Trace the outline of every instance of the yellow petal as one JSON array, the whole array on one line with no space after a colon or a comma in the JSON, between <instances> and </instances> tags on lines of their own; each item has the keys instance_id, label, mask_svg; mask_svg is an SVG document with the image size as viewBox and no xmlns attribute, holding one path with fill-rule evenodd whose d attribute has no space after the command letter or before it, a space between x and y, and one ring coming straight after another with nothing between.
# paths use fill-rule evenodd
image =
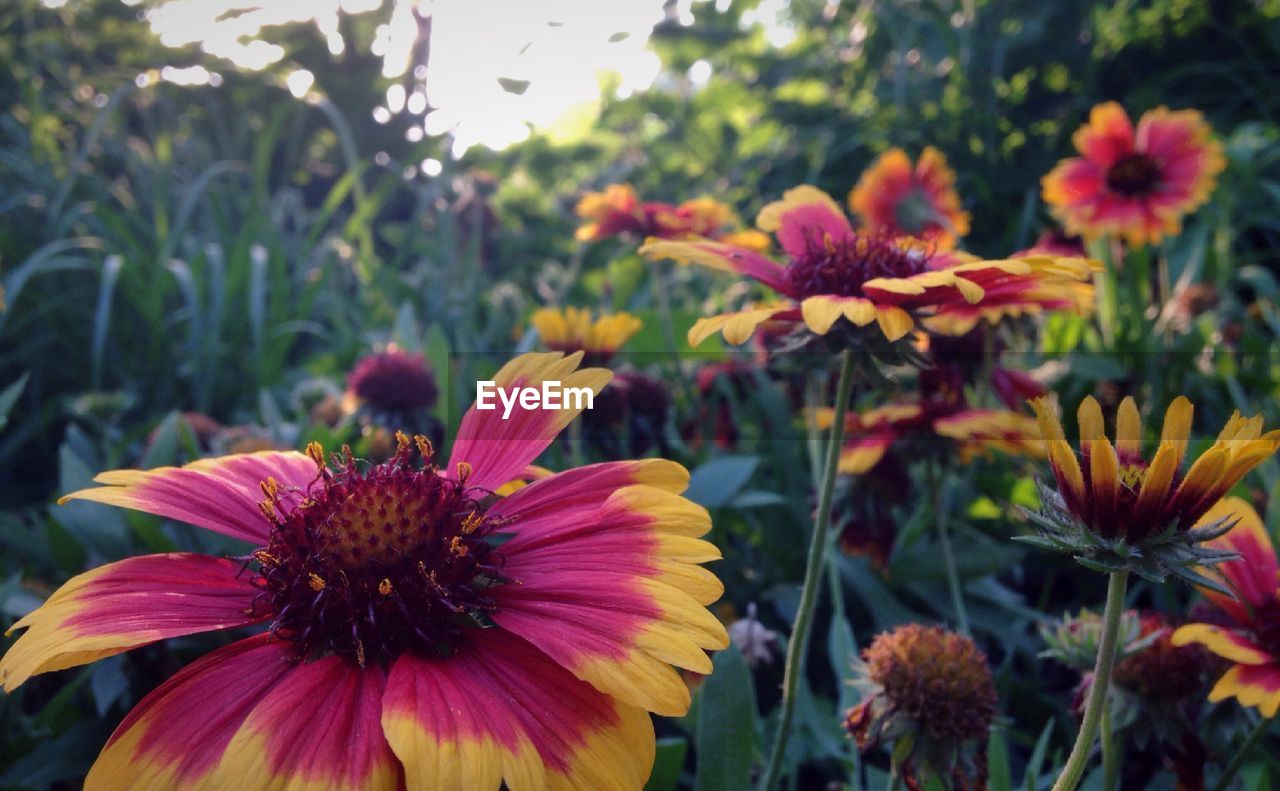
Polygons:
<instances>
[{"instance_id":1,"label":"yellow petal","mask_svg":"<svg viewBox=\"0 0 1280 791\"><path fill-rule=\"evenodd\" d=\"M804 300L801 306L802 316L806 325L810 330L819 335L825 335L838 318L844 313L840 304L833 298L822 296L814 296Z\"/></svg>"},{"instance_id":2,"label":"yellow petal","mask_svg":"<svg viewBox=\"0 0 1280 791\"><path fill-rule=\"evenodd\" d=\"M1172 445L1164 445L1159 448L1143 479L1135 509L1135 514L1144 514L1157 507L1167 496L1175 473L1179 465L1179 453Z\"/></svg>"},{"instance_id":3,"label":"yellow petal","mask_svg":"<svg viewBox=\"0 0 1280 791\"><path fill-rule=\"evenodd\" d=\"M906 311L896 306L880 306L878 309L877 320L881 329L888 340L895 341L906 335L914 327L914 321Z\"/></svg>"},{"instance_id":4,"label":"yellow petal","mask_svg":"<svg viewBox=\"0 0 1280 791\"><path fill-rule=\"evenodd\" d=\"M1081 447L1087 449L1091 441L1104 438L1104 421L1100 405L1092 396L1088 396L1080 403L1077 416L1079 424Z\"/></svg>"},{"instance_id":5,"label":"yellow petal","mask_svg":"<svg viewBox=\"0 0 1280 791\"><path fill-rule=\"evenodd\" d=\"M1125 397L1119 407L1117 415L1116 450L1119 456L1127 458L1135 458L1140 456L1141 452L1142 428L1140 414L1132 397Z\"/></svg>"}]
</instances>

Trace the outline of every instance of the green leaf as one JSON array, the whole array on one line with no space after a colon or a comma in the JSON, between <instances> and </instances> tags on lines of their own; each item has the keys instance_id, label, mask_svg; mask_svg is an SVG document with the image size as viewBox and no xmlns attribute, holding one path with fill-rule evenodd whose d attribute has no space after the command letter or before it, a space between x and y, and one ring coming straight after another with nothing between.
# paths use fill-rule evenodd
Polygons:
<instances>
[{"instance_id":1,"label":"green leaf","mask_svg":"<svg viewBox=\"0 0 1280 791\"><path fill-rule=\"evenodd\" d=\"M20 378L0 392L0 431L4 428L7 423L9 415L21 394L29 377L29 372L24 372Z\"/></svg>"},{"instance_id":2,"label":"green leaf","mask_svg":"<svg viewBox=\"0 0 1280 791\"><path fill-rule=\"evenodd\" d=\"M698 765L695 787L700 791L736 791L750 787L756 728L756 708L752 678L746 662L736 647L731 646L715 655L713 673L706 679L699 694L700 704L696 727L696 738Z\"/></svg>"},{"instance_id":3,"label":"green leaf","mask_svg":"<svg viewBox=\"0 0 1280 791\"><path fill-rule=\"evenodd\" d=\"M645 791L675 791L679 784L689 743L682 737L668 737L657 740L655 762L649 779L645 786Z\"/></svg>"},{"instance_id":4,"label":"green leaf","mask_svg":"<svg viewBox=\"0 0 1280 791\"><path fill-rule=\"evenodd\" d=\"M722 457L709 461L692 471L689 487L685 494L687 498L707 508L718 508L730 503L749 481L759 463L759 456L736 455Z\"/></svg>"},{"instance_id":5,"label":"green leaf","mask_svg":"<svg viewBox=\"0 0 1280 791\"><path fill-rule=\"evenodd\" d=\"M990 734L987 753L988 765L988 791L1012 791L1013 786L1005 740L1000 729L993 729Z\"/></svg>"},{"instance_id":6,"label":"green leaf","mask_svg":"<svg viewBox=\"0 0 1280 791\"><path fill-rule=\"evenodd\" d=\"M832 616L828 637L828 655L833 673L839 684L837 704L837 716L843 716L845 711L858 703L859 694L851 683L855 677L853 663L857 656L857 647L851 627L845 618Z\"/></svg>"}]
</instances>

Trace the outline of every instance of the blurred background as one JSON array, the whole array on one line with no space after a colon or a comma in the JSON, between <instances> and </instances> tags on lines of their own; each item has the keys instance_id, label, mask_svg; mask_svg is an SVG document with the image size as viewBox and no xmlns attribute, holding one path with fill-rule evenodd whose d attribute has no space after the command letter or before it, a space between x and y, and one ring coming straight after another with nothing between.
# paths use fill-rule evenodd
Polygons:
<instances>
[{"instance_id":1,"label":"blurred background","mask_svg":"<svg viewBox=\"0 0 1280 791\"><path fill-rule=\"evenodd\" d=\"M635 361L653 362L666 349L647 268L631 246L575 242L575 206L583 193L624 181L651 200L720 199L748 220L795 183L815 183L841 199L875 156L891 146L941 148L959 175L957 188L973 218L967 250L997 257L1029 246L1049 225L1039 186L1095 103L1115 98L1136 114L1160 104L1201 109L1232 159L1213 200L1165 250L1176 268L1211 286L1227 321L1252 320L1262 328L1240 343L1265 357L1280 327L1272 314L1280 239L1280 3L1276 0L609 0L6 0L0 7L0 278L0 601L7 624L80 569L142 550L208 547L185 529L88 505L51 508L51 498L81 486L99 469L181 462L211 451L343 440L345 428L317 418L315 409L340 395L354 361L391 343L425 356L443 396L427 422L448 425L471 397L473 381L515 351L535 347L527 318L538 307L570 304L633 312L646 326L628 347ZM36 681L0 701L0 787L73 787L124 710L207 642L195 637ZM731 455L691 435L687 425L710 419L693 400L691 379L669 385L676 407L640 422L653 439L640 449L713 465L695 492L712 506L739 510L716 524L748 548L722 572L732 588L800 577L802 542L772 538L760 526L772 519L806 525L809 484L803 448ZM1227 411L1242 392L1260 399L1276 392L1272 368L1227 361L1230 375L1206 380L1210 414ZM716 275L670 269L674 339L699 316ZM1071 386L1079 394L1127 376L1123 362L1082 357ZM907 619L890 586L863 568L859 595L877 604L874 619ZM753 394L734 430L767 435L769 411L788 408ZM964 573L980 579L1021 557L1006 545L996 555L978 544ZM996 590L986 623L1033 616ZM1188 356L1204 348L1221 326L1189 332ZM1069 324L1060 324L1042 343L1070 349ZM1029 627L1007 652L1033 656ZM1030 692L1022 708L1049 712ZM1039 731L1016 737L1027 752ZM940 574L924 583L942 597Z\"/></svg>"}]
</instances>

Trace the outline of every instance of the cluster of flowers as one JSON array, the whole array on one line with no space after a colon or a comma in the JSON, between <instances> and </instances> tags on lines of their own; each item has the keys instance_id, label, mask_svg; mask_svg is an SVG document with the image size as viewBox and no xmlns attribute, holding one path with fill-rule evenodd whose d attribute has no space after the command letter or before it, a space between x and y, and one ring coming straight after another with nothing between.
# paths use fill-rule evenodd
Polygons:
<instances>
[{"instance_id":1,"label":"cluster of flowers","mask_svg":"<svg viewBox=\"0 0 1280 791\"><path fill-rule=\"evenodd\" d=\"M309 445L305 453L271 450L199 460L182 467L107 472L68 497L136 509L240 539L252 548L235 558L176 553L131 558L94 569L71 580L12 628L26 630L0 662L0 682L10 691L35 674L71 667L161 640L213 630L255 630L182 670L142 700L113 734L88 776L87 787L564 788L641 788L654 762L652 713L677 717L688 710L691 694L679 671L710 673L709 653L727 647L730 632L706 609L724 593L721 581L701 565L719 558L706 510L682 497L689 473L670 460L611 461L553 473L532 464L581 411L521 409L507 420L473 409L464 414L446 462L436 457L440 426L396 435L377 464ZM629 235L646 257L696 264L748 278L768 296L694 324L688 341L695 346L717 333L736 345L759 334L885 359L912 360L921 368L915 393L858 413L816 412L812 417L847 432L839 472L869 475L910 442L963 461L992 450L1049 459L1058 486L1044 489L1036 542L1070 552L1094 569L1186 578L1203 589L1218 615L1176 627L1145 620L1116 680L1145 695L1170 650L1196 642L1230 663L1209 698L1234 697L1272 717L1280 706L1280 599L1275 552L1255 512L1224 494L1280 446L1280 432L1263 433L1261 419L1232 418L1215 444L1183 470L1193 412L1184 398L1173 402L1154 456L1143 456L1140 414L1132 399L1120 404L1114 445L1105 438L1100 406L1089 398L1080 407L1081 448L1070 447L1041 382L999 364L995 325L1011 318L1090 310L1096 262L1049 242L1005 258L983 259L956 249L971 226L943 154L929 147L914 163L898 148L879 156L848 195L853 218L826 192L803 184L763 207L750 230L720 201L642 202L628 185L615 185L580 200L580 241ZM1074 141L1080 153L1044 178L1044 197L1069 234L1119 236L1136 246L1178 231L1182 216L1205 201L1225 160L1202 118L1192 111L1147 113L1134 129L1122 108L1099 106ZM875 638L858 664L864 699L845 719L860 748L912 738L895 765L910 785L937 771L959 787L981 784L983 738L997 711L995 686L984 656L969 636L912 624ZM540 310L531 320L548 352L518 356L493 376L500 387L537 386L546 380L591 389L605 405L592 418L609 433L622 421L665 420L665 389L640 371L600 369L641 326L637 318L568 308ZM405 425L432 406L439 392L423 358L392 348L358 364L344 397L316 414L362 414L372 423ZM979 406L984 390L1000 398L1001 408ZM614 450L640 456L648 445Z\"/></svg>"}]
</instances>

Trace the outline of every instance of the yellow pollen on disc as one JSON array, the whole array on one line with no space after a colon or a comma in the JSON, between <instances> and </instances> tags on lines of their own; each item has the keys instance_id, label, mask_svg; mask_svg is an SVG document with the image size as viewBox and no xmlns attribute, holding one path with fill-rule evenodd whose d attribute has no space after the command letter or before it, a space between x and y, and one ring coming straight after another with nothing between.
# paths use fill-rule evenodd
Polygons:
<instances>
[{"instance_id":1,"label":"yellow pollen on disc","mask_svg":"<svg viewBox=\"0 0 1280 791\"><path fill-rule=\"evenodd\" d=\"M1146 465L1131 464L1121 466L1119 472L1119 478L1123 485L1132 490L1137 491L1146 477L1147 469Z\"/></svg>"},{"instance_id":2,"label":"yellow pollen on disc","mask_svg":"<svg viewBox=\"0 0 1280 791\"><path fill-rule=\"evenodd\" d=\"M325 580L319 575L315 573L309 573L309 585L311 589L318 592L324 590L326 586Z\"/></svg>"}]
</instances>

